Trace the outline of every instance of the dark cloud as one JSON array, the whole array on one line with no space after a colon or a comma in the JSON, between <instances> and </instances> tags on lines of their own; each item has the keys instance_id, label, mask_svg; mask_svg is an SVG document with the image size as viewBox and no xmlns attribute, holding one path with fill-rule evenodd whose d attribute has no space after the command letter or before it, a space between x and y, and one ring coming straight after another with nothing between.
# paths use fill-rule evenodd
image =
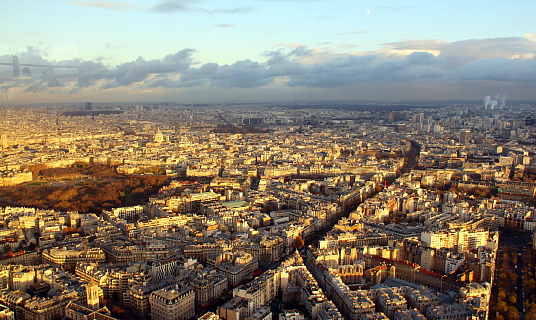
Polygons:
<instances>
[{"instance_id":1,"label":"dark cloud","mask_svg":"<svg viewBox=\"0 0 536 320\"><path fill-rule=\"evenodd\" d=\"M149 9L149 12L163 14L181 12L188 12L197 11L196 9L177 2L172 1L168 1L156 5Z\"/></svg>"},{"instance_id":2,"label":"dark cloud","mask_svg":"<svg viewBox=\"0 0 536 320\"><path fill-rule=\"evenodd\" d=\"M453 74L456 79L463 80L481 80L504 81L530 83L534 86L536 86L536 73L533 71L536 70L536 57L534 58L525 60L523 59L509 59L501 58L487 59L471 62L464 66L455 69Z\"/></svg>"},{"instance_id":3,"label":"dark cloud","mask_svg":"<svg viewBox=\"0 0 536 320\"><path fill-rule=\"evenodd\" d=\"M502 57L503 58L510 58L516 55L522 55L533 54L536 50L536 43L524 38L518 37L509 37L505 38L474 39L452 42L445 42L438 40L416 40L404 41L382 44L397 50L437 50L441 52L439 57L445 60L444 68L453 68L463 66L472 61Z\"/></svg>"},{"instance_id":4,"label":"dark cloud","mask_svg":"<svg viewBox=\"0 0 536 320\"><path fill-rule=\"evenodd\" d=\"M109 69L101 62L85 61L79 64L78 75L79 87L83 88L84 87L88 87L94 84L97 80L104 79L109 79Z\"/></svg>"},{"instance_id":5,"label":"dark cloud","mask_svg":"<svg viewBox=\"0 0 536 320\"><path fill-rule=\"evenodd\" d=\"M160 79L155 79L147 82L144 86L148 88L162 87L167 88L186 88L199 86L205 84L207 81L204 79L198 79L190 81L174 80L167 78L158 78Z\"/></svg>"},{"instance_id":6,"label":"dark cloud","mask_svg":"<svg viewBox=\"0 0 536 320\"><path fill-rule=\"evenodd\" d=\"M269 66L284 62L291 58L296 57L311 56L313 51L308 49L304 46L298 46L288 53L285 53L285 50L281 49L273 51L267 51L263 54L270 59L265 63Z\"/></svg>"},{"instance_id":7,"label":"dark cloud","mask_svg":"<svg viewBox=\"0 0 536 320\"><path fill-rule=\"evenodd\" d=\"M34 83L28 86L24 91L24 92L29 93L43 93L47 91L48 87L48 85L44 83L40 82L36 83Z\"/></svg>"},{"instance_id":8,"label":"dark cloud","mask_svg":"<svg viewBox=\"0 0 536 320\"><path fill-rule=\"evenodd\" d=\"M292 50L288 55L289 56L294 56L298 57L303 56L311 56L313 51L309 49L305 49L307 48L305 46L301 46Z\"/></svg>"},{"instance_id":9,"label":"dark cloud","mask_svg":"<svg viewBox=\"0 0 536 320\"><path fill-rule=\"evenodd\" d=\"M101 88L105 89L115 87L128 85L145 80L150 74L165 74L181 72L189 68L192 63L190 56L195 51L192 49L185 49L171 55L167 55L163 60L152 60L148 61L140 57L135 61L130 62L119 65L113 69L108 70L105 78L112 79L114 80L106 84Z\"/></svg>"},{"instance_id":10,"label":"dark cloud","mask_svg":"<svg viewBox=\"0 0 536 320\"><path fill-rule=\"evenodd\" d=\"M190 5L199 1L193 0L167 0L163 2L153 6L147 12L153 13L166 14L170 13L193 12L199 12L211 14L242 14L251 12L254 9L251 7L247 7L225 8L213 10L208 10L201 7L195 6Z\"/></svg>"},{"instance_id":11,"label":"dark cloud","mask_svg":"<svg viewBox=\"0 0 536 320\"><path fill-rule=\"evenodd\" d=\"M285 84L290 87L313 88L331 88L361 85L376 85L387 86L397 84L410 84L446 86L480 83L502 83L506 82L527 87L536 87L536 72L535 43L522 38L499 38L495 39L471 40L448 43L436 40L412 41L389 43L382 51L363 55L351 54L333 54L311 50L304 46L295 46L264 52L265 62L243 60L228 64L207 63L197 66L192 59L193 49L185 49L156 60L147 60L140 58L111 67L97 61L48 61L43 57L43 53L31 48L19 55L20 63L45 64L49 62L55 65L78 66L78 79L80 88L99 85L100 90L136 84L139 87L189 88L201 86L208 86L220 88L255 88L264 87L279 79L286 80ZM24 84L27 92L43 92L49 84L50 77L40 76L38 81ZM0 56L2 62L11 61L12 55ZM513 59L517 55L531 58L527 59ZM405 50L415 51L410 54L400 55ZM426 51L437 50L436 56ZM60 72L72 72L68 69ZM45 68L35 72L43 72Z\"/></svg>"},{"instance_id":12,"label":"dark cloud","mask_svg":"<svg viewBox=\"0 0 536 320\"><path fill-rule=\"evenodd\" d=\"M220 65L213 63L206 64L197 69L188 69L180 78L186 82L197 81L204 79L212 86L227 88L235 87L240 88L246 88L261 87L267 85L273 81L273 78L266 75L267 69L263 64L249 60L245 60L241 61L238 61L230 65Z\"/></svg>"}]
</instances>

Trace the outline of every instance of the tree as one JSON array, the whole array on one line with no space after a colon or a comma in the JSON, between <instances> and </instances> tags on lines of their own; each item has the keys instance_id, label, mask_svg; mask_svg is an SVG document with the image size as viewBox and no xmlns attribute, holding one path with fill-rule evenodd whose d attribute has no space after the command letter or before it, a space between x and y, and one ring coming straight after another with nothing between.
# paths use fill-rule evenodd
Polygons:
<instances>
[{"instance_id":1,"label":"tree","mask_svg":"<svg viewBox=\"0 0 536 320\"><path fill-rule=\"evenodd\" d=\"M299 250L299 249L303 248L303 247L305 244L302 238L300 237L302 236L296 236L295 239L294 243L294 247Z\"/></svg>"},{"instance_id":2,"label":"tree","mask_svg":"<svg viewBox=\"0 0 536 320\"><path fill-rule=\"evenodd\" d=\"M113 305L110 311L112 311L110 312L116 316L122 316L125 312L126 311L122 309L122 308L117 305Z\"/></svg>"},{"instance_id":3,"label":"tree","mask_svg":"<svg viewBox=\"0 0 536 320\"><path fill-rule=\"evenodd\" d=\"M519 318L519 312L516 307L509 307L508 310L507 315L507 319L512 320L518 320Z\"/></svg>"},{"instance_id":4,"label":"tree","mask_svg":"<svg viewBox=\"0 0 536 320\"><path fill-rule=\"evenodd\" d=\"M78 195L78 192L76 188L74 187L65 191L59 196L59 200L66 201L70 200L74 198Z\"/></svg>"},{"instance_id":5,"label":"tree","mask_svg":"<svg viewBox=\"0 0 536 320\"><path fill-rule=\"evenodd\" d=\"M498 301L496 306L494 308L495 311L497 311L502 314L506 314L508 310L508 307L506 302L504 301Z\"/></svg>"},{"instance_id":6,"label":"tree","mask_svg":"<svg viewBox=\"0 0 536 320\"><path fill-rule=\"evenodd\" d=\"M515 305L517 302L517 295L514 293L510 295L508 301L509 299L509 302L513 305Z\"/></svg>"},{"instance_id":7,"label":"tree","mask_svg":"<svg viewBox=\"0 0 536 320\"><path fill-rule=\"evenodd\" d=\"M33 179L36 179L39 174L44 170L47 168L46 164L40 163L38 164L31 165L27 168L32 172Z\"/></svg>"},{"instance_id":8,"label":"tree","mask_svg":"<svg viewBox=\"0 0 536 320\"><path fill-rule=\"evenodd\" d=\"M506 299L507 295L506 290L504 288L500 288L498 294L498 299L499 301L504 300Z\"/></svg>"}]
</instances>

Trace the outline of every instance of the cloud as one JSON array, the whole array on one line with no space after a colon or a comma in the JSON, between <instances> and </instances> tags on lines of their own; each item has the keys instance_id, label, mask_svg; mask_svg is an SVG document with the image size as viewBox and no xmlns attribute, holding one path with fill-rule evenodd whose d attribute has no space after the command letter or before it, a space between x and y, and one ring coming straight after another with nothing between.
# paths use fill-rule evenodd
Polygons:
<instances>
[{"instance_id":1,"label":"cloud","mask_svg":"<svg viewBox=\"0 0 536 320\"><path fill-rule=\"evenodd\" d=\"M436 79L441 77L441 71L432 66L440 61L434 56L427 53L414 53L402 59L393 58L384 60L380 55L366 55L362 56L352 55L325 63L320 63L306 67L305 73L289 76L288 86L322 87L328 88L365 82L392 82L415 81L427 81L430 79Z\"/></svg>"},{"instance_id":2,"label":"cloud","mask_svg":"<svg viewBox=\"0 0 536 320\"><path fill-rule=\"evenodd\" d=\"M188 12L197 11L196 9L185 5L176 1L168 1L161 3L154 6L149 9L148 11L152 13L166 14L170 13L183 12Z\"/></svg>"},{"instance_id":3,"label":"cloud","mask_svg":"<svg viewBox=\"0 0 536 320\"><path fill-rule=\"evenodd\" d=\"M305 46L303 44L295 43L280 43L275 46L281 47L294 48L301 47Z\"/></svg>"},{"instance_id":4,"label":"cloud","mask_svg":"<svg viewBox=\"0 0 536 320\"><path fill-rule=\"evenodd\" d=\"M117 11L122 11L124 12L129 11L134 8L139 6L134 4L129 3L112 1L98 0L93 0L91 1L73 1L69 2L70 4L82 6L90 6L105 9Z\"/></svg>"},{"instance_id":5,"label":"cloud","mask_svg":"<svg viewBox=\"0 0 536 320\"><path fill-rule=\"evenodd\" d=\"M536 43L529 40L523 37L509 37L505 38L474 39L452 42L446 42L434 39L430 40L416 40L404 41L382 44L392 51L403 51L407 50L418 51L437 51L440 58L444 59L445 63L444 68L453 68L463 66L473 61L484 59L502 58L523 57L529 58L533 57L536 50Z\"/></svg>"},{"instance_id":6,"label":"cloud","mask_svg":"<svg viewBox=\"0 0 536 320\"><path fill-rule=\"evenodd\" d=\"M533 42L536 42L536 34L528 33L526 33L523 37L523 38Z\"/></svg>"},{"instance_id":7,"label":"cloud","mask_svg":"<svg viewBox=\"0 0 536 320\"><path fill-rule=\"evenodd\" d=\"M110 42L108 42L105 44L105 48L108 49L122 49L129 48L129 46L125 44L114 44Z\"/></svg>"},{"instance_id":8,"label":"cloud","mask_svg":"<svg viewBox=\"0 0 536 320\"><path fill-rule=\"evenodd\" d=\"M406 49L415 50L437 50L441 49L449 43L442 41L433 39L431 40L412 40L395 42L387 43L380 44L384 46L390 47L397 50L408 50Z\"/></svg>"},{"instance_id":9,"label":"cloud","mask_svg":"<svg viewBox=\"0 0 536 320\"><path fill-rule=\"evenodd\" d=\"M236 25L230 24L217 24L216 27L223 28L231 28L236 27Z\"/></svg>"},{"instance_id":10,"label":"cloud","mask_svg":"<svg viewBox=\"0 0 536 320\"><path fill-rule=\"evenodd\" d=\"M254 10L253 9L252 7L236 7L238 8L228 9L219 9L211 11L212 13L221 14L239 14L248 13Z\"/></svg>"},{"instance_id":11,"label":"cloud","mask_svg":"<svg viewBox=\"0 0 536 320\"><path fill-rule=\"evenodd\" d=\"M242 14L251 12L254 9L251 7L238 7L229 9L225 8L212 10L208 10L204 8L200 7L192 6L191 3L195 3L199 1L193 0L164 0L158 4L151 7L148 12L152 13L165 14L173 13L190 12L198 12L210 14Z\"/></svg>"},{"instance_id":12,"label":"cloud","mask_svg":"<svg viewBox=\"0 0 536 320\"><path fill-rule=\"evenodd\" d=\"M459 80L484 80L499 81L518 82L529 83L536 87L536 73L532 71L536 69L536 58L528 59L517 59L495 58L493 59L487 59L471 62L464 66L455 69L454 73L454 77Z\"/></svg>"},{"instance_id":13,"label":"cloud","mask_svg":"<svg viewBox=\"0 0 536 320\"><path fill-rule=\"evenodd\" d=\"M242 60L229 65L219 65L215 63L211 63L205 64L198 68L186 70L181 76L181 81L186 86L192 84L201 84L208 83L212 86L223 88L248 88L261 87L267 85L273 81L272 77L266 76L267 69L263 64L249 60ZM173 85L177 85L177 81Z\"/></svg>"},{"instance_id":14,"label":"cloud","mask_svg":"<svg viewBox=\"0 0 536 320\"><path fill-rule=\"evenodd\" d=\"M536 88L536 58L529 54L536 52L535 43L523 37L511 38L476 39L453 42L446 42L438 40L417 40L386 43L382 49L374 52L341 53L323 48L310 48L297 44L283 44L275 50L264 52L262 61L244 60L222 65L215 63L195 64L192 59L195 49L184 49L159 59L147 60L141 57L135 60L110 67L99 61L47 61L43 53L33 47L19 54L20 63L64 65L78 65L78 76L71 83L78 79L78 87L84 92L91 90L102 92L127 89L133 92L155 92L170 89L192 90L196 87L220 91L224 89L243 92L256 88L284 90L290 88L304 92L312 88L325 91L367 86L379 92L388 87L407 88L411 87L462 88L466 85L472 87L476 85L493 87L499 84L517 88ZM50 85L49 78L43 76L34 81L14 84L28 93L46 93ZM0 56L1 61L10 61L12 55ZM13 72L8 68L2 72L8 73ZM521 58L511 58L518 54Z\"/></svg>"},{"instance_id":15,"label":"cloud","mask_svg":"<svg viewBox=\"0 0 536 320\"><path fill-rule=\"evenodd\" d=\"M169 74L183 71L189 68L192 64L191 55L194 51L193 49L183 49L174 54L168 55L161 60L150 60L148 61L140 57L135 61L124 63L117 66L113 69L109 69L105 74L102 74L102 78L112 79L114 80L101 87L104 89L129 85L136 82L144 81L150 74ZM81 73L82 77L86 73Z\"/></svg>"}]
</instances>

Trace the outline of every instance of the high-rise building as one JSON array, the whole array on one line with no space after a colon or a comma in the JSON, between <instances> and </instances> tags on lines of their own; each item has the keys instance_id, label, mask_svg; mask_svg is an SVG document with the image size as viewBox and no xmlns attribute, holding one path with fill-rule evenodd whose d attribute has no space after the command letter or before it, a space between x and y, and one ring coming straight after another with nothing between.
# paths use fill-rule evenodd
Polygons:
<instances>
[{"instance_id":1,"label":"high-rise building","mask_svg":"<svg viewBox=\"0 0 536 320\"><path fill-rule=\"evenodd\" d=\"M405 123L399 123L395 125L395 128L396 132L405 132L407 131L407 127Z\"/></svg>"},{"instance_id":2,"label":"high-rise building","mask_svg":"<svg viewBox=\"0 0 536 320\"><path fill-rule=\"evenodd\" d=\"M93 110L92 102L85 102L85 110Z\"/></svg>"},{"instance_id":3,"label":"high-rise building","mask_svg":"<svg viewBox=\"0 0 536 320\"><path fill-rule=\"evenodd\" d=\"M6 134L1 134L0 137L0 148L3 150L7 148L8 147L8 143L7 136Z\"/></svg>"},{"instance_id":4,"label":"high-rise building","mask_svg":"<svg viewBox=\"0 0 536 320\"><path fill-rule=\"evenodd\" d=\"M470 135L471 131L467 129L464 129L459 132L459 142L463 144L469 144L470 142Z\"/></svg>"}]
</instances>

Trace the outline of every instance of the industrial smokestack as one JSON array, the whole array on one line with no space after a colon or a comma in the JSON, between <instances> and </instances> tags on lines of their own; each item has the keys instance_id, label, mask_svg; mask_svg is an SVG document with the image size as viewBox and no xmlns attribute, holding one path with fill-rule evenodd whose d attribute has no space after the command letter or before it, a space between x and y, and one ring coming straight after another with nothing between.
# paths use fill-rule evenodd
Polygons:
<instances>
[{"instance_id":1,"label":"industrial smokestack","mask_svg":"<svg viewBox=\"0 0 536 320\"><path fill-rule=\"evenodd\" d=\"M506 104L506 97L505 95L501 95L499 99L499 107L500 109L504 109Z\"/></svg>"},{"instance_id":2,"label":"industrial smokestack","mask_svg":"<svg viewBox=\"0 0 536 320\"><path fill-rule=\"evenodd\" d=\"M497 100L491 100L490 105L490 109L493 110L494 110L498 103Z\"/></svg>"},{"instance_id":3,"label":"industrial smokestack","mask_svg":"<svg viewBox=\"0 0 536 320\"><path fill-rule=\"evenodd\" d=\"M484 99L484 102L485 110L487 110L491 100L491 97L490 96L486 96Z\"/></svg>"}]
</instances>

